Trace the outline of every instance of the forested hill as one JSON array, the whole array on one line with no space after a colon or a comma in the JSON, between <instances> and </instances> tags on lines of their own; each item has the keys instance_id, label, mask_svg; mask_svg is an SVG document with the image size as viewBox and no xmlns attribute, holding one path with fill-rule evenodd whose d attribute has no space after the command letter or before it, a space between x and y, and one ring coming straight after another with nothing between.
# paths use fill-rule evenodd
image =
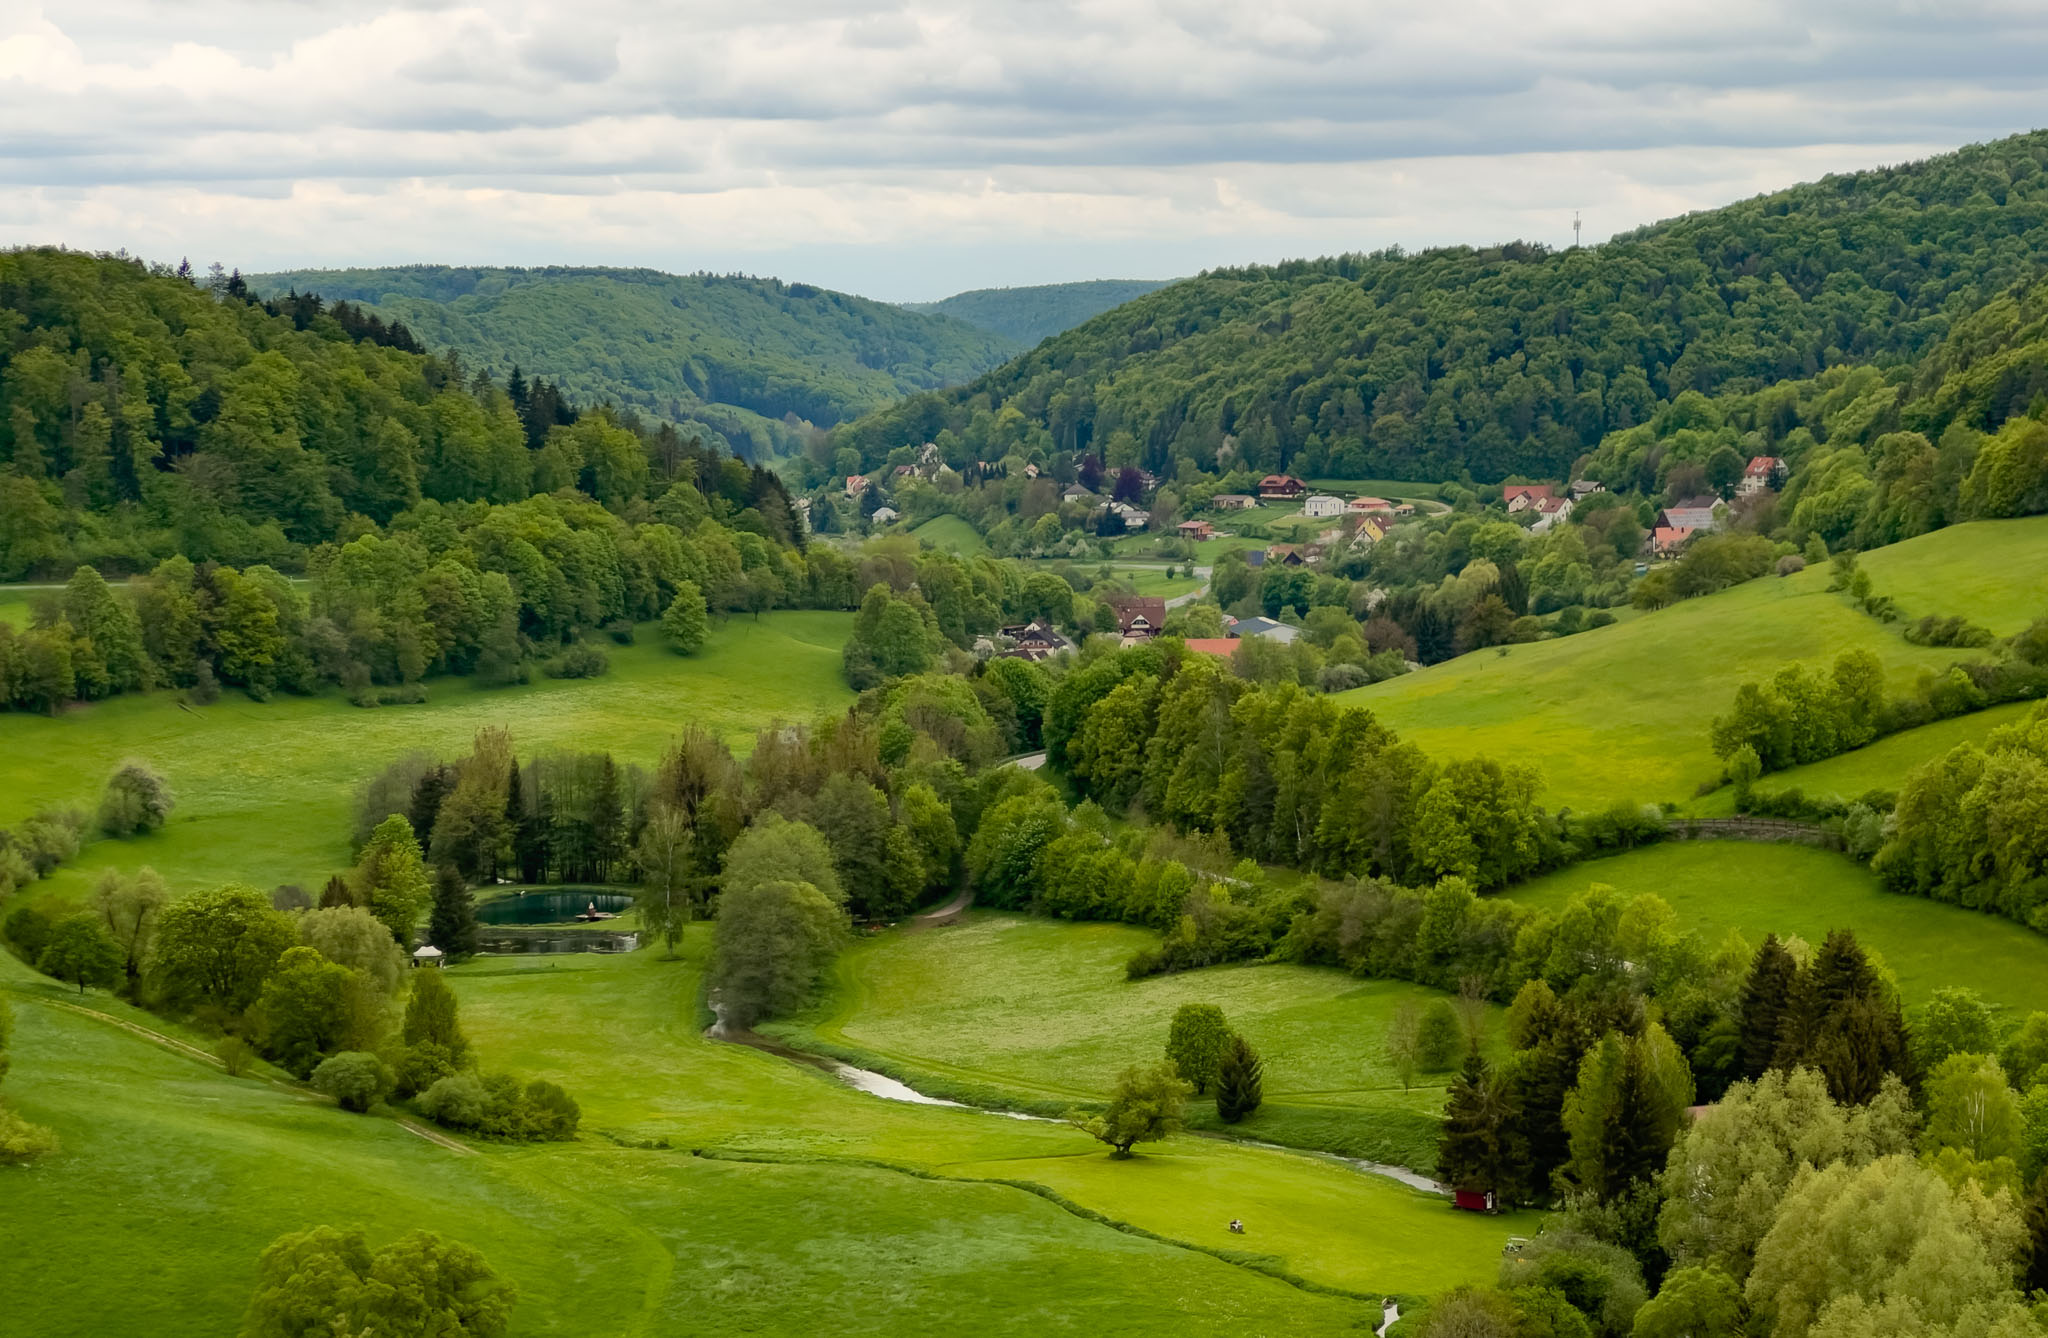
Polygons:
<instances>
[{"instance_id":1,"label":"forested hill","mask_svg":"<svg viewBox=\"0 0 2048 1338\"><path fill-rule=\"evenodd\" d=\"M1027 346L1074 327L1110 309L1165 286L1166 281L1138 280L1094 280L1059 284L973 290L961 293L934 303L903 303L908 310L945 315Z\"/></svg>"},{"instance_id":2,"label":"forested hill","mask_svg":"<svg viewBox=\"0 0 2048 1338\"><path fill-rule=\"evenodd\" d=\"M2035 132L1908 165L1839 176L1637 230L1598 246L1559 252L1528 244L1369 254L1212 272L1145 295L1050 340L969 386L915 397L837 430L834 441L873 463L895 446L936 439L962 457L1095 450L1111 465L1139 464L1163 475L1181 459L1213 472L1221 461L1315 476L1500 479L1513 473L1555 478L1610 432L1643 423L1682 391L1738 392L1852 363L1898 364L1930 349L1957 315L2042 272L2048 249L2048 132Z\"/></svg>"},{"instance_id":3,"label":"forested hill","mask_svg":"<svg viewBox=\"0 0 2048 1338\"><path fill-rule=\"evenodd\" d=\"M676 275L652 270L554 267L530 269L411 266L385 269L304 270L249 276L251 287L266 297L293 289L362 304L403 323L430 349L452 348L470 365L492 371L502 382L516 364L530 374L540 368L578 403L617 403L729 444L749 457L788 452L799 443L785 419L828 427L913 393L969 381L1016 351L1016 343L956 321L807 285L738 276Z\"/></svg>"}]
</instances>

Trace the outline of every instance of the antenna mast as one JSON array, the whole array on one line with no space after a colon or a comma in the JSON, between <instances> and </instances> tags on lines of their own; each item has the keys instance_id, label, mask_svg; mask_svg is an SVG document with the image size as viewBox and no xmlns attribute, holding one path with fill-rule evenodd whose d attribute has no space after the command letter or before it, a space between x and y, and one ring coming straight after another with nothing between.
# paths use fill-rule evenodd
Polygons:
<instances>
[{"instance_id":1,"label":"antenna mast","mask_svg":"<svg viewBox=\"0 0 2048 1338\"><path fill-rule=\"evenodd\" d=\"M1581 224L1579 211L1575 210L1573 223L1574 237L1574 249L1578 248L1580 244L1580 234Z\"/></svg>"}]
</instances>

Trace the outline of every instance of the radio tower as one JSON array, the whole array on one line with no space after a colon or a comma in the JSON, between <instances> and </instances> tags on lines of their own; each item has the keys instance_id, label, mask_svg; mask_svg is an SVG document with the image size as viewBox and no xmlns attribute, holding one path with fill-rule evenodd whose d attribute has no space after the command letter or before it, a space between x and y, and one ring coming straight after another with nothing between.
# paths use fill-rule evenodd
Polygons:
<instances>
[{"instance_id":1,"label":"radio tower","mask_svg":"<svg viewBox=\"0 0 2048 1338\"><path fill-rule=\"evenodd\" d=\"M1573 223L1574 237L1574 249L1578 249L1580 242L1580 232L1581 224L1579 211L1575 210Z\"/></svg>"}]
</instances>

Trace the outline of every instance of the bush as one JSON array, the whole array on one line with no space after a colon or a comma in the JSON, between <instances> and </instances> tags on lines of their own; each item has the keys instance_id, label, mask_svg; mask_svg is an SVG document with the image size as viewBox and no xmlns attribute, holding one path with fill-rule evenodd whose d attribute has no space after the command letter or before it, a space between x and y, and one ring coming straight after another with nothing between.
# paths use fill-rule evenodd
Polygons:
<instances>
[{"instance_id":1,"label":"bush","mask_svg":"<svg viewBox=\"0 0 2048 1338\"><path fill-rule=\"evenodd\" d=\"M161 828L174 804L173 796L161 778L144 762L131 760L123 763L108 781L97 814L97 825L110 836L123 837L143 834Z\"/></svg>"},{"instance_id":2,"label":"bush","mask_svg":"<svg viewBox=\"0 0 2048 1338\"><path fill-rule=\"evenodd\" d=\"M359 1113L364 1112L388 1095L392 1086L392 1076L381 1060L373 1054L357 1051L343 1051L324 1060L312 1073L311 1084L315 1090L332 1097L345 1109Z\"/></svg>"},{"instance_id":3,"label":"bush","mask_svg":"<svg viewBox=\"0 0 2048 1338\"><path fill-rule=\"evenodd\" d=\"M608 671L609 663L608 656L598 648L579 643L567 648L544 663L543 671L546 676L557 679L582 679L600 676Z\"/></svg>"},{"instance_id":4,"label":"bush","mask_svg":"<svg viewBox=\"0 0 2048 1338\"><path fill-rule=\"evenodd\" d=\"M0 1106L0 1165L21 1164L58 1151L60 1142L52 1131L26 1121L4 1106Z\"/></svg>"},{"instance_id":5,"label":"bush","mask_svg":"<svg viewBox=\"0 0 2048 1338\"><path fill-rule=\"evenodd\" d=\"M1903 632L1905 639L1911 644L1934 647L1979 648L1991 645L1995 637L1990 631L1959 616L1943 618L1930 615L1908 625Z\"/></svg>"},{"instance_id":6,"label":"bush","mask_svg":"<svg viewBox=\"0 0 2048 1338\"><path fill-rule=\"evenodd\" d=\"M32 965L40 958L54 928L54 919L38 905L25 904L15 908L7 917L3 926L6 939L25 962Z\"/></svg>"},{"instance_id":7,"label":"bush","mask_svg":"<svg viewBox=\"0 0 2048 1338\"><path fill-rule=\"evenodd\" d=\"M484 1122L489 1102L482 1080L472 1073L458 1073L437 1080L420 1096L416 1104L421 1114L437 1123L456 1129L479 1129Z\"/></svg>"},{"instance_id":8,"label":"bush","mask_svg":"<svg viewBox=\"0 0 2048 1338\"><path fill-rule=\"evenodd\" d=\"M523 1103L527 1136L544 1141L567 1141L575 1138L580 1122L580 1106L560 1086L544 1080L534 1080L528 1084L523 1095Z\"/></svg>"},{"instance_id":9,"label":"bush","mask_svg":"<svg viewBox=\"0 0 2048 1338\"><path fill-rule=\"evenodd\" d=\"M401 1047L393 1062L395 1094L403 1098L430 1090L443 1080L457 1075L459 1066L448 1047L432 1040Z\"/></svg>"},{"instance_id":10,"label":"bush","mask_svg":"<svg viewBox=\"0 0 2048 1338\"><path fill-rule=\"evenodd\" d=\"M1775 573L1780 577L1787 577L1805 569L1807 562L1803 556L1796 554L1791 554L1780 558L1775 565Z\"/></svg>"},{"instance_id":11,"label":"bush","mask_svg":"<svg viewBox=\"0 0 2048 1338\"><path fill-rule=\"evenodd\" d=\"M254 1059L254 1050L242 1037L229 1035L222 1038L214 1047L214 1054L221 1062L226 1073L232 1077L240 1077L247 1071Z\"/></svg>"},{"instance_id":12,"label":"bush","mask_svg":"<svg viewBox=\"0 0 2048 1338\"><path fill-rule=\"evenodd\" d=\"M618 619L604 625L603 631L616 644L629 646L635 644L635 624L627 619Z\"/></svg>"}]
</instances>

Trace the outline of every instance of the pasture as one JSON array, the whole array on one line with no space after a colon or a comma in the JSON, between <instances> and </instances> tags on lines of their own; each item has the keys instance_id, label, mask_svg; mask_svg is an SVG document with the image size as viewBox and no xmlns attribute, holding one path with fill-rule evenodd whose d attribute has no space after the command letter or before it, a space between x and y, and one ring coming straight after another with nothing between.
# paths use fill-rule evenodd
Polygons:
<instances>
[{"instance_id":1,"label":"pasture","mask_svg":"<svg viewBox=\"0 0 2048 1338\"><path fill-rule=\"evenodd\" d=\"M1900 544L1875 549L1861 557L1860 566L1870 573L1874 592L1895 598L1904 618L1962 615L2002 637L2014 634L2048 613L2048 516L1958 524Z\"/></svg>"},{"instance_id":2,"label":"pasture","mask_svg":"<svg viewBox=\"0 0 2048 1338\"><path fill-rule=\"evenodd\" d=\"M1892 692L1910 690L1922 672L1940 670L1977 652L1909 645L1896 624L1882 624L1827 588L1828 572L1816 567L1787 578L1767 577L1576 636L1484 650L1346 694L1341 699L1369 708L1406 737L1441 757L1481 754L1533 764L1544 774L1548 804L1584 808L1621 800L1684 800L1720 773L1707 739L1712 718L1727 708L1741 682L1766 679L1788 661L1829 662L1844 649L1868 648L1886 663ZM2048 536L2048 516L1996 524L1996 543L1978 544L1975 525L1958 525L1884 550L1894 570L1934 571L1953 592L1947 611L1996 622L2012 603L1999 589L2048 590L2048 553L2034 555L2035 536Z\"/></svg>"},{"instance_id":3,"label":"pasture","mask_svg":"<svg viewBox=\"0 0 2048 1338\"><path fill-rule=\"evenodd\" d=\"M988 551L985 539L968 521L956 515L944 514L927 521L908 532L915 538L966 556L972 556Z\"/></svg>"},{"instance_id":4,"label":"pasture","mask_svg":"<svg viewBox=\"0 0 2048 1338\"><path fill-rule=\"evenodd\" d=\"M1017 1187L893 1171L842 1152L815 1159L751 1162L693 1155L682 1127L672 1148L628 1148L588 1131L576 1145L480 1145L467 1154L422 1139L387 1117L350 1115L315 1097L253 1078L237 1078L89 1015L6 962L0 983L15 990L19 1025L8 1099L64 1139L63 1153L6 1179L9 1220L38 1222L0 1257L7 1332L66 1338L115 1333L208 1336L232 1331L254 1283L256 1255L278 1235L321 1223L362 1228L376 1245L419 1227L476 1244L521 1293L513 1331L533 1335L725 1335L777 1330L889 1335L941 1323L991 1333L1322 1333L1347 1327L1368 1308L1346 1298L1312 1294L1212 1255L1115 1230ZM760 1073L782 1070L851 1107L886 1104L752 1051L737 1053ZM772 1118L770 1082L751 1106L755 1118ZM1013 1286L1020 1271L1044 1283L1025 1298ZM139 1237L156 1242L146 1253L124 1247ZM1004 1152L1024 1154L1013 1127ZM950 1117L1011 1126L986 1115Z\"/></svg>"},{"instance_id":5,"label":"pasture","mask_svg":"<svg viewBox=\"0 0 2048 1338\"><path fill-rule=\"evenodd\" d=\"M1867 869L1839 854L1806 846L1703 840L1664 843L1577 865L1506 890L1501 895L1556 911L1573 895L1596 883L1610 886L1627 896L1651 891L1673 906L1680 928L1697 928L1713 943L1736 928L1756 947L1766 933L1796 934L1817 946L1832 928L1848 928L1890 965L1908 1006L1924 1001L1937 986L1969 986L2016 1018L2048 1004L2048 938L1992 914L1888 892Z\"/></svg>"},{"instance_id":6,"label":"pasture","mask_svg":"<svg viewBox=\"0 0 2048 1338\"><path fill-rule=\"evenodd\" d=\"M357 709L336 693L255 702L231 690L210 706L190 707L173 692L131 695L73 708L56 717L0 714L0 824L16 820L46 805L93 805L107 776L126 757L144 758L165 776L179 803L165 829L144 839L94 842L38 891L77 895L101 868L152 865L179 891L228 881L317 885L347 862L350 806L360 785L387 761L414 749L459 756L479 727L507 725L521 754L548 749L611 749L626 761L650 765L687 723L701 723L742 747L756 728L778 719L808 721L853 700L841 676L840 653L852 616L826 612L783 612L718 621L704 650L688 658L669 652L653 623L641 626L635 646L604 645L612 662L608 675L582 681L535 678L528 685L490 690L460 679L431 679L424 705Z\"/></svg>"}]
</instances>

